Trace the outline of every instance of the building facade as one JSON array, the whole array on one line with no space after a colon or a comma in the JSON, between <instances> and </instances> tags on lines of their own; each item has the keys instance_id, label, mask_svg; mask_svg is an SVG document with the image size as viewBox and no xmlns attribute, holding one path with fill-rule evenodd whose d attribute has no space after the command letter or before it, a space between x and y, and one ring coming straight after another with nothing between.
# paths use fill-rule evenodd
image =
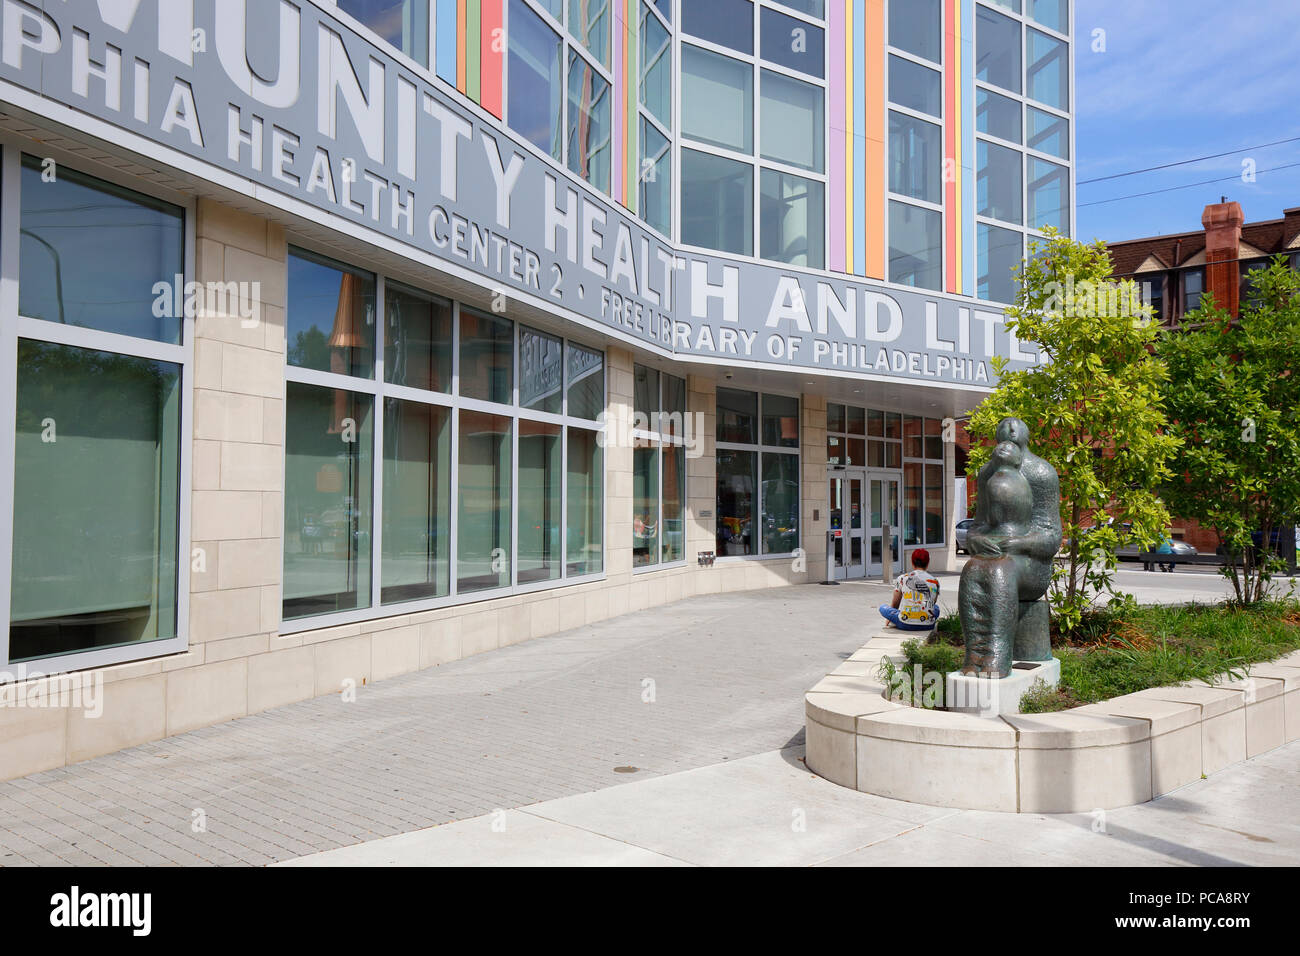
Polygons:
<instances>
[{"instance_id":1,"label":"building facade","mask_svg":"<svg viewBox=\"0 0 1300 956\"><path fill-rule=\"evenodd\" d=\"M11 518L0 535L10 626L1 646L0 776L12 777L694 595L868 575L924 545L942 568L952 555L954 423L992 387L994 354L1025 368L1040 357L1002 325L1012 270L1042 228L1072 229L1071 14L1067 0L155 0L0 1L0 398L15 429L0 433L0 490ZM71 677L103 687L98 715L58 697Z\"/></svg>"}]
</instances>

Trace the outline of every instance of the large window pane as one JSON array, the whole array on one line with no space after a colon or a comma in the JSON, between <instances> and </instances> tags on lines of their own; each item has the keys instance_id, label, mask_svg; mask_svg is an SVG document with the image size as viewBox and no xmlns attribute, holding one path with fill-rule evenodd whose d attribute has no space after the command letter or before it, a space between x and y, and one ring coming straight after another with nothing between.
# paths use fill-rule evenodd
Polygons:
<instances>
[{"instance_id":1,"label":"large window pane","mask_svg":"<svg viewBox=\"0 0 1300 956\"><path fill-rule=\"evenodd\" d=\"M461 409L459 416L458 468L457 581L458 593L465 593L507 586L511 583L510 557L511 547L511 418Z\"/></svg>"},{"instance_id":2,"label":"large window pane","mask_svg":"<svg viewBox=\"0 0 1300 956\"><path fill-rule=\"evenodd\" d=\"M977 210L980 215L1018 224L1023 222L1022 205L1023 186L1022 169L1022 154L1018 151L982 141L977 142Z\"/></svg>"},{"instance_id":3,"label":"large window pane","mask_svg":"<svg viewBox=\"0 0 1300 956\"><path fill-rule=\"evenodd\" d=\"M825 14L825 7L824 0L776 0L784 6L817 18L824 18Z\"/></svg>"},{"instance_id":4,"label":"large window pane","mask_svg":"<svg viewBox=\"0 0 1300 956\"><path fill-rule=\"evenodd\" d=\"M1029 97L1050 106L1064 110L1069 108L1069 60L1067 44L1030 28L1027 32L1028 45L1027 56L1027 80Z\"/></svg>"},{"instance_id":5,"label":"large window pane","mask_svg":"<svg viewBox=\"0 0 1300 956\"><path fill-rule=\"evenodd\" d=\"M846 427L845 422L845 406L837 403L828 403L827 408L827 429L831 432L844 432Z\"/></svg>"},{"instance_id":6,"label":"large window pane","mask_svg":"<svg viewBox=\"0 0 1300 956\"><path fill-rule=\"evenodd\" d=\"M610 0L569 0L569 31L579 42L583 43L598 61L609 68L610 35Z\"/></svg>"},{"instance_id":7,"label":"large window pane","mask_svg":"<svg viewBox=\"0 0 1300 956\"><path fill-rule=\"evenodd\" d=\"M768 8L761 8L760 54L763 59L801 72L819 77L824 75L825 63L823 31L802 20L791 17Z\"/></svg>"},{"instance_id":8,"label":"large window pane","mask_svg":"<svg viewBox=\"0 0 1300 956\"><path fill-rule=\"evenodd\" d=\"M646 429L657 431L659 427L660 395L660 374L658 370L640 365L634 365L634 412L639 416L644 416Z\"/></svg>"},{"instance_id":9,"label":"large window pane","mask_svg":"<svg viewBox=\"0 0 1300 956\"><path fill-rule=\"evenodd\" d=\"M1067 33L1069 25L1068 8L1068 0L1030 0L1029 14L1038 23L1062 33Z\"/></svg>"},{"instance_id":10,"label":"large window pane","mask_svg":"<svg viewBox=\"0 0 1300 956\"><path fill-rule=\"evenodd\" d=\"M641 136L640 140L641 160L639 171L639 206L641 217L646 223L665 235L671 235L672 159L669 140L645 117L640 117Z\"/></svg>"},{"instance_id":11,"label":"large window pane","mask_svg":"<svg viewBox=\"0 0 1300 956\"><path fill-rule=\"evenodd\" d=\"M689 0L681 5L681 28L684 33L748 54L753 54L753 4L748 0L710 0L703 2Z\"/></svg>"},{"instance_id":12,"label":"large window pane","mask_svg":"<svg viewBox=\"0 0 1300 956\"><path fill-rule=\"evenodd\" d=\"M753 167L744 163L687 149L681 149L681 239L683 243L743 255L753 255Z\"/></svg>"},{"instance_id":13,"label":"large window pane","mask_svg":"<svg viewBox=\"0 0 1300 956\"><path fill-rule=\"evenodd\" d=\"M931 545L943 543L945 538L944 519L943 486L942 475L944 466L935 464L926 464L925 469L925 525L926 543Z\"/></svg>"},{"instance_id":14,"label":"large window pane","mask_svg":"<svg viewBox=\"0 0 1300 956\"><path fill-rule=\"evenodd\" d=\"M799 401L796 397L765 394L762 397L762 444L766 446L799 448Z\"/></svg>"},{"instance_id":15,"label":"large window pane","mask_svg":"<svg viewBox=\"0 0 1300 956\"><path fill-rule=\"evenodd\" d=\"M606 193L610 191L611 161L611 132L609 84L586 60L571 51L568 78L567 144L569 169Z\"/></svg>"},{"instance_id":16,"label":"large window pane","mask_svg":"<svg viewBox=\"0 0 1300 956\"><path fill-rule=\"evenodd\" d=\"M563 40L521 0L510 0L507 117L510 127L558 161L563 158L561 133L563 84L561 77Z\"/></svg>"},{"instance_id":17,"label":"large window pane","mask_svg":"<svg viewBox=\"0 0 1300 956\"><path fill-rule=\"evenodd\" d=\"M684 136L714 145L749 153L753 152L753 69L749 64L684 43L681 48L682 98L682 118L681 131Z\"/></svg>"},{"instance_id":18,"label":"large window pane","mask_svg":"<svg viewBox=\"0 0 1300 956\"><path fill-rule=\"evenodd\" d=\"M175 307L185 289L175 289L176 277L184 273L184 233L181 209L59 166L55 178L46 183L39 159L24 155L21 185L19 312L28 317L175 344L180 342L183 313ZM251 309L255 302L251 285L240 299ZM225 307L233 315L241 302Z\"/></svg>"},{"instance_id":19,"label":"large window pane","mask_svg":"<svg viewBox=\"0 0 1300 956\"><path fill-rule=\"evenodd\" d=\"M634 567L643 567L658 563L658 547L660 524L659 501L659 449L653 441L637 439L634 446L633 467L633 515L632 546Z\"/></svg>"},{"instance_id":20,"label":"large window pane","mask_svg":"<svg viewBox=\"0 0 1300 956\"><path fill-rule=\"evenodd\" d=\"M382 526L381 601L386 604L448 595L450 584L450 524L451 478L450 468L451 412L447 408L385 398Z\"/></svg>"},{"instance_id":21,"label":"large window pane","mask_svg":"<svg viewBox=\"0 0 1300 956\"><path fill-rule=\"evenodd\" d=\"M1022 87L1021 52L1021 24L1015 20L981 6L977 6L976 67L978 80L1020 94Z\"/></svg>"},{"instance_id":22,"label":"large window pane","mask_svg":"<svg viewBox=\"0 0 1300 956\"><path fill-rule=\"evenodd\" d=\"M288 365L373 379L376 294L375 278L370 274L352 270L330 260L294 249L288 257L287 326L287 359Z\"/></svg>"},{"instance_id":23,"label":"large window pane","mask_svg":"<svg viewBox=\"0 0 1300 956\"><path fill-rule=\"evenodd\" d=\"M605 404L603 354L571 343L567 346L568 416L594 420L602 414Z\"/></svg>"},{"instance_id":24,"label":"large window pane","mask_svg":"<svg viewBox=\"0 0 1300 956\"><path fill-rule=\"evenodd\" d=\"M567 574L571 576L598 573L603 569L603 460L598 432L571 427L568 432Z\"/></svg>"},{"instance_id":25,"label":"large window pane","mask_svg":"<svg viewBox=\"0 0 1300 956\"><path fill-rule=\"evenodd\" d=\"M718 388L716 396L716 440L720 442L740 444L758 444L757 428L758 406L758 394L754 392L742 391L727 388Z\"/></svg>"},{"instance_id":26,"label":"large window pane","mask_svg":"<svg viewBox=\"0 0 1300 956\"><path fill-rule=\"evenodd\" d=\"M518 584L557 579L561 576L562 527L561 510L562 483L561 460L561 426L521 419L519 423L518 510Z\"/></svg>"},{"instance_id":27,"label":"large window pane","mask_svg":"<svg viewBox=\"0 0 1300 956\"><path fill-rule=\"evenodd\" d=\"M799 516L800 500L799 459L797 455L763 452L762 459L763 554L791 554L799 545Z\"/></svg>"},{"instance_id":28,"label":"large window pane","mask_svg":"<svg viewBox=\"0 0 1300 956\"><path fill-rule=\"evenodd\" d=\"M978 131L992 136L1019 144L1022 140L1022 106L1020 102L981 88L976 91L977 104L976 121Z\"/></svg>"},{"instance_id":29,"label":"large window pane","mask_svg":"<svg viewBox=\"0 0 1300 956\"><path fill-rule=\"evenodd\" d=\"M372 493L373 400L366 395L289 381L286 390L283 614L285 620L370 606L370 576Z\"/></svg>"},{"instance_id":30,"label":"large window pane","mask_svg":"<svg viewBox=\"0 0 1300 956\"><path fill-rule=\"evenodd\" d=\"M429 0L337 0L339 8L349 14L376 33L388 43L422 65L428 67L429 11Z\"/></svg>"},{"instance_id":31,"label":"large window pane","mask_svg":"<svg viewBox=\"0 0 1300 956\"><path fill-rule=\"evenodd\" d=\"M924 465L920 463L906 462L903 467L903 520L904 524L903 547L921 546L923 540Z\"/></svg>"},{"instance_id":32,"label":"large window pane","mask_svg":"<svg viewBox=\"0 0 1300 956\"><path fill-rule=\"evenodd\" d=\"M761 77L761 153L764 158L819 172L824 169L824 145L823 92L821 88L765 69Z\"/></svg>"},{"instance_id":33,"label":"large window pane","mask_svg":"<svg viewBox=\"0 0 1300 956\"><path fill-rule=\"evenodd\" d=\"M942 79L940 73L902 57L890 54L889 59L889 99L899 105L938 117L942 115Z\"/></svg>"},{"instance_id":34,"label":"large window pane","mask_svg":"<svg viewBox=\"0 0 1300 956\"><path fill-rule=\"evenodd\" d=\"M1028 107L1028 147L1051 154L1063 159L1069 159L1069 120L1033 107Z\"/></svg>"},{"instance_id":35,"label":"large window pane","mask_svg":"<svg viewBox=\"0 0 1300 956\"><path fill-rule=\"evenodd\" d=\"M824 185L820 182L764 168L761 172L760 213L761 217L760 256L768 260L821 269L824 265L825 210Z\"/></svg>"},{"instance_id":36,"label":"large window pane","mask_svg":"<svg viewBox=\"0 0 1300 956\"><path fill-rule=\"evenodd\" d=\"M519 403L521 407L559 415L563 409L562 395L563 383L563 343L559 338L521 326L519 334Z\"/></svg>"},{"instance_id":37,"label":"large window pane","mask_svg":"<svg viewBox=\"0 0 1300 956\"><path fill-rule=\"evenodd\" d=\"M942 202L942 131L939 126L890 110L889 171L889 190L912 198L937 203Z\"/></svg>"},{"instance_id":38,"label":"large window pane","mask_svg":"<svg viewBox=\"0 0 1300 956\"><path fill-rule=\"evenodd\" d=\"M684 515L686 450L683 445L663 444L661 448L662 472L662 499L661 562L668 563L682 560L685 555Z\"/></svg>"},{"instance_id":39,"label":"large window pane","mask_svg":"<svg viewBox=\"0 0 1300 956\"><path fill-rule=\"evenodd\" d=\"M17 360L10 644L10 660L15 662L86 650L176 637L180 429L180 369L176 365L118 354L19 339Z\"/></svg>"},{"instance_id":40,"label":"large window pane","mask_svg":"<svg viewBox=\"0 0 1300 956\"><path fill-rule=\"evenodd\" d=\"M942 56L942 37L943 13L941 0L895 0L889 3L889 43L895 47L938 63Z\"/></svg>"},{"instance_id":41,"label":"large window pane","mask_svg":"<svg viewBox=\"0 0 1300 956\"><path fill-rule=\"evenodd\" d=\"M980 298L1003 304L1010 304L1016 301L1017 287L1014 277L1014 270L1018 270L1022 262L1022 233L980 223L978 227L978 262L977 293Z\"/></svg>"},{"instance_id":42,"label":"large window pane","mask_svg":"<svg viewBox=\"0 0 1300 956\"><path fill-rule=\"evenodd\" d=\"M755 504L757 453L718 449L716 480L717 497L716 518L717 556L742 556L756 553L752 537L752 518Z\"/></svg>"},{"instance_id":43,"label":"large window pane","mask_svg":"<svg viewBox=\"0 0 1300 956\"><path fill-rule=\"evenodd\" d=\"M513 356L512 325L509 320L489 316L461 308L459 389L462 396L504 404L512 403L512 376Z\"/></svg>"},{"instance_id":44,"label":"large window pane","mask_svg":"<svg viewBox=\"0 0 1300 956\"><path fill-rule=\"evenodd\" d=\"M889 264L890 281L938 291L942 282L942 216L939 212L890 201Z\"/></svg>"},{"instance_id":45,"label":"large window pane","mask_svg":"<svg viewBox=\"0 0 1300 956\"><path fill-rule=\"evenodd\" d=\"M650 12L648 5L643 5L641 23L640 97L642 105L667 128L671 128L672 118L672 55L671 36L656 16Z\"/></svg>"},{"instance_id":46,"label":"large window pane","mask_svg":"<svg viewBox=\"0 0 1300 956\"><path fill-rule=\"evenodd\" d=\"M660 429L664 436L683 438L686 412L686 380L664 372L662 387L662 403Z\"/></svg>"},{"instance_id":47,"label":"large window pane","mask_svg":"<svg viewBox=\"0 0 1300 956\"><path fill-rule=\"evenodd\" d=\"M1033 157L1029 157L1029 224L1038 229L1043 229L1050 225L1068 235L1071 228L1069 202L1069 187L1068 170L1064 167Z\"/></svg>"},{"instance_id":48,"label":"large window pane","mask_svg":"<svg viewBox=\"0 0 1300 956\"><path fill-rule=\"evenodd\" d=\"M441 392L451 391L452 314L451 303L406 289L389 282L385 287L384 374L388 383Z\"/></svg>"}]
</instances>

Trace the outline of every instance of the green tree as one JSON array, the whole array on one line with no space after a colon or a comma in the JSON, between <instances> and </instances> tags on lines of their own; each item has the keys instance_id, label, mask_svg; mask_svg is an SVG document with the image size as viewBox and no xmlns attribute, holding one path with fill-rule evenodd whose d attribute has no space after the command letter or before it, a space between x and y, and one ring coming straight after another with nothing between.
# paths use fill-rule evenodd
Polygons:
<instances>
[{"instance_id":1,"label":"green tree","mask_svg":"<svg viewBox=\"0 0 1300 956\"><path fill-rule=\"evenodd\" d=\"M1163 336L1158 349L1172 378L1166 389L1168 409L1182 443L1162 492L1174 511L1217 531L1232 560L1223 572L1232 582L1238 603L1253 603L1267 596L1270 579L1282 566L1273 538L1291 535L1300 511L1300 277L1280 257L1266 270L1252 274L1252 294L1236 320L1208 296L1199 309L1184 316L1184 327ZM1259 534L1262 547L1253 547L1252 534Z\"/></svg>"},{"instance_id":2,"label":"green tree","mask_svg":"<svg viewBox=\"0 0 1300 956\"><path fill-rule=\"evenodd\" d=\"M993 358L1000 383L972 414L968 426L973 440L968 471L972 481L989 457L997 423L1005 416L1021 417L1030 427L1032 450L1053 465L1059 474L1065 561L1056 565L1048 601L1062 633L1077 629L1084 613L1105 595L1112 606L1132 600L1114 589L1117 547L1131 542L1153 548L1165 534L1170 516L1157 493L1179 441L1169 433L1161 393L1167 377L1164 363L1151 353L1157 333L1149 308L1140 302L1134 282L1110 282L1111 266L1104 243L1084 244L1049 230L1044 241L1031 244L1030 256L1017 273L1018 299L1006 312L1006 326L1021 341L1039 344L1044 360L1031 368L1006 372L1007 360Z\"/></svg>"}]
</instances>

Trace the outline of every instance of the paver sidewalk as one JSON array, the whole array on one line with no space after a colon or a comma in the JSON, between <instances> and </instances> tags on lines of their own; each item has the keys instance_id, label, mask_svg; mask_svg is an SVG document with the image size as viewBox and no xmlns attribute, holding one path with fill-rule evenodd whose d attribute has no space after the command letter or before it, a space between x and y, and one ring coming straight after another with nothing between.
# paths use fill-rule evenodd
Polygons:
<instances>
[{"instance_id":1,"label":"paver sidewalk","mask_svg":"<svg viewBox=\"0 0 1300 956\"><path fill-rule=\"evenodd\" d=\"M804 691L861 645L884 588L856 583L832 588L813 585L691 599L362 687L354 704L333 696L309 700L0 785L0 864L265 864L453 821L774 750L802 741Z\"/></svg>"}]
</instances>

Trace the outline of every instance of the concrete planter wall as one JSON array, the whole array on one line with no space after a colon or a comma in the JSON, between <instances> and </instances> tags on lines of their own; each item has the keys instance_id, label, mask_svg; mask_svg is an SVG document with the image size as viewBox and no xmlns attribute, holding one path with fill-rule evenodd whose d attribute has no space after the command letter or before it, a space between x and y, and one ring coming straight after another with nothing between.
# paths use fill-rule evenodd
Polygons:
<instances>
[{"instance_id":1,"label":"concrete planter wall","mask_svg":"<svg viewBox=\"0 0 1300 956\"><path fill-rule=\"evenodd\" d=\"M876 672L882 656L902 661L899 632L883 631L806 694L806 758L809 769L839 785L886 797L936 806L1014 812L1076 812L1115 808L1145 802L1237 762L1300 739L1300 650L1274 663L1253 666L1246 680L1156 688L1064 712L994 718L921 709L886 700Z\"/></svg>"}]
</instances>

